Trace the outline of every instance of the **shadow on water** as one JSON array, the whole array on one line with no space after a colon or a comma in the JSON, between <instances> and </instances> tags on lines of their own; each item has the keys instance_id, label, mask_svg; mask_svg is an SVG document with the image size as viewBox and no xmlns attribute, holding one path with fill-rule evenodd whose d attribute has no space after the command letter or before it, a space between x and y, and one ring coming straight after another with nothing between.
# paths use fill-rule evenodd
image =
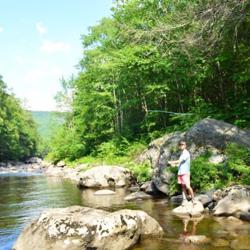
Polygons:
<instances>
[{"instance_id":1,"label":"shadow on water","mask_svg":"<svg viewBox=\"0 0 250 250\"><path fill-rule=\"evenodd\" d=\"M210 250L214 249L221 250L231 249L228 245L234 242L239 247L244 244L248 244L250 232L250 223L246 223L228 219L214 218L208 215L200 218L181 218L172 214L173 207L166 199L146 200L145 201L139 200L131 202L124 201L124 197L128 194L124 189L116 189L114 195L102 195L98 196L93 193L97 190L88 189L81 191L77 189L75 184L68 180L54 177L47 177L40 174L15 174L0 174L0 250L9 250L17 238L24 226L39 215L45 208L61 207L65 207L73 205L80 205L112 211L126 208L143 210L156 219L164 229L165 234L162 239L142 239L132 250L174 250L178 249L183 250ZM194 244L186 243L186 239L191 235L201 235L206 236L212 240L209 244ZM235 242L240 237L244 240L239 243Z\"/></svg>"}]
</instances>

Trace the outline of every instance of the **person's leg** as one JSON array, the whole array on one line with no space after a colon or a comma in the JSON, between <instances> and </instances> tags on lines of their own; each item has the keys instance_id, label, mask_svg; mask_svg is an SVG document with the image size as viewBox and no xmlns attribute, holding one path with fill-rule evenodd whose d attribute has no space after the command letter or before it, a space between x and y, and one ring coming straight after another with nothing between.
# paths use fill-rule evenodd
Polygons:
<instances>
[{"instance_id":1,"label":"person's leg","mask_svg":"<svg viewBox=\"0 0 250 250\"><path fill-rule=\"evenodd\" d=\"M192 188L190 184L190 175L185 175L185 179L186 189L190 195L191 196L191 200L194 201L194 193Z\"/></svg>"},{"instance_id":2,"label":"person's leg","mask_svg":"<svg viewBox=\"0 0 250 250\"><path fill-rule=\"evenodd\" d=\"M192 201L194 200L194 193L192 188L191 185L188 189L189 192L191 197Z\"/></svg>"},{"instance_id":3,"label":"person's leg","mask_svg":"<svg viewBox=\"0 0 250 250\"><path fill-rule=\"evenodd\" d=\"M182 192L183 202L186 202L187 200L186 194L187 194L186 188L185 184L181 184Z\"/></svg>"}]
</instances>

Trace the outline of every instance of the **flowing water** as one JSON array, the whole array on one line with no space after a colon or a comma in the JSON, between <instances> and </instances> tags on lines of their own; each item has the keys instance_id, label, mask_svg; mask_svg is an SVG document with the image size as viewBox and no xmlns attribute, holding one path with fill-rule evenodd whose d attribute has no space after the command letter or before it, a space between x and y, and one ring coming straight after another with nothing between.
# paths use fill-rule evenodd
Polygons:
<instances>
[{"instance_id":1,"label":"flowing water","mask_svg":"<svg viewBox=\"0 0 250 250\"><path fill-rule=\"evenodd\" d=\"M165 235L162 239L144 239L132 249L135 250L174 250L178 249L187 250L198 250L202 249L210 250L214 249L221 250L231 249L230 246L219 247L215 245L220 245L223 239L224 244L229 244L240 249L248 249L248 243L250 243L250 223L236 223L226 219L214 218L207 214L202 218L190 220L191 219L182 219L172 214L173 206L166 199L162 199L128 202L124 201L124 196L128 193L123 189L116 190L116 194L111 196L94 196L94 190L89 189L82 191L78 189L75 184L68 180L52 177L47 177L41 174L15 173L10 174L0 174L0 250L10 250L24 226L39 215L45 208L60 207L65 207L73 205L80 205L114 211L124 208L137 209L143 210L156 219L164 229ZM188 235L205 235L211 239L211 243L202 245L184 243L184 238ZM184 225L186 225L186 229L184 233Z\"/></svg>"}]
</instances>

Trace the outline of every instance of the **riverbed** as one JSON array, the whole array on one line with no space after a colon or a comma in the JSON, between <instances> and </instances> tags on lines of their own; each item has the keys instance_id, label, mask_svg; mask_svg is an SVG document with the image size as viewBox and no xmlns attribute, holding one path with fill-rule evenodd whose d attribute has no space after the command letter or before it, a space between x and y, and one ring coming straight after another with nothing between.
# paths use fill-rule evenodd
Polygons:
<instances>
[{"instance_id":1,"label":"riverbed","mask_svg":"<svg viewBox=\"0 0 250 250\"><path fill-rule=\"evenodd\" d=\"M73 182L59 177L49 177L39 173L24 173L0 173L0 250L10 250L24 226L38 216L45 208L65 207L73 205L79 205L103 209L109 211L114 211L125 208L143 210L156 219L164 229L165 234L162 239L144 239L132 249L137 250L174 250L178 249L187 250L198 250L202 249L206 250L219 249L217 250L236 249L245 249L244 247L250 240L250 223L237 221L226 218L216 218L206 213L202 218L184 219L178 217L172 214L173 205L167 199L141 200L130 202L125 201L124 198L129 192L124 189L116 189L116 194L109 196L94 196L95 190L89 189L79 190ZM211 239L211 243L198 245L185 243L185 237L191 235L204 235Z\"/></svg>"}]
</instances>

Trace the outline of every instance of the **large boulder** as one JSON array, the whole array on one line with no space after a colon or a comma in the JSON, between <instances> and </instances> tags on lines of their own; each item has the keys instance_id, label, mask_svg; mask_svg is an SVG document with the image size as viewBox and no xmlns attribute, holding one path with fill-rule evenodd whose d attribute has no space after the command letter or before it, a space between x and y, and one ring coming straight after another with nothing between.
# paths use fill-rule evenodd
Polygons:
<instances>
[{"instance_id":1,"label":"large boulder","mask_svg":"<svg viewBox=\"0 0 250 250\"><path fill-rule=\"evenodd\" d=\"M80 180L78 184L79 187L97 188L116 187L123 187L127 186L128 187L135 183L135 178L130 170L127 169L122 167L112 166L97 166L99 167L94 167L86 171L79 174Z\"/></svg>"},{"instance_id":2,"label":"large boulder","mask_svg":"<svg viewBox=\"0 0 250 250\"><path fill-rule=\"evenodd\" d=\"M157 188L157 189L166 194L169 194L169 186L172 175L171 171L167 166L167 161L178 159L180 152L178 152L178 145L179 141L183 140L187 141L189 150L191 154L192 160L208 150L213 152L209 162L218 163L223 162L226 158L220 153L227 143L232 142L245 146L250 149L250 131L241 130L235 126L225 122L207 118L197 123L186 132L181 133L177 132L169 134L150 143L148 149L141 154L138 159L141 163L147 161L151 163L153 170L152 180Z\"/></svg>"},{"instance_id":3,"label":"large boulder","mask_svg":"<svg viewBox=\"0 0 250 250\"><path fill-rule=\"evenodd\" d=\"M34 250L32 249L41 250L48 249L59 250L63 249L80 250L88 249L103 250L117 249L121 250L131 248L138 241L141 236L161 236L163 231L158 222L142 211L132 210L122 210L111 213L101 210L77 206L71 207L50 209L42 213L38 219L34 221L23 230L13 248L15 250Z\"/></svg>"},{"instance_id":4,"label":"large boulder","mask_svg":"<svg viewBox=\"0 0 250 250\"><path fill-rule=\"evenodd\" d=\"M231 124L213 119L206 118L195 124L186 134L187 141L191 142L198 146L206 146L208 145L218 149L223 149L228 142L233 142L250 148L250 131L246 131L242 130L235 126Z\"/></svg>"},{"instance_id":5,"label":"large boulder","mask_svg":"<svg viewBox=\"0 0 250 250\"><path fill-rule=\"evenodd\" d=\"M221 191L221 200L219 200L217 204L213 210L214 215L219 216L228 216L232 215L238 217L242 217L242 214L247 214L250 209L250 187L248 186L244 186L236 185L238 186L234 186L224 189L226 190Z\"/></svg>"}]
</instances>

